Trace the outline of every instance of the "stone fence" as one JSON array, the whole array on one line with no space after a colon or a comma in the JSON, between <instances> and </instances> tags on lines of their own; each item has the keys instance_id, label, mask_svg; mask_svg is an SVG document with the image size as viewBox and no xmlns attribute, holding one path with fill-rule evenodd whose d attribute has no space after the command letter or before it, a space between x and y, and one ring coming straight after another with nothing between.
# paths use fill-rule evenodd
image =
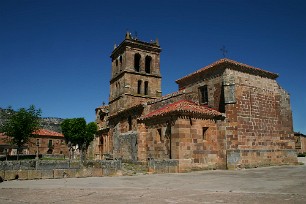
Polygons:
<instances>
[{"instance_id":1,"label":"stone fence","mask_svg":"<svg viewBox=\"0 0 306 204\"><path fill-rule=\"evenodd\" d=\"M41 179L63 178L70 177L70 178L77 177L96 177L116 175L121 169L121 161L117 160L107 160L91 161L87 161L82 164L78 161L73 161L71 162L67 160L63 161L54 161L32 160L25 160L21 161L4 161L0 162L0 176L3 180L24 179L22 180Z\"/></svg>"}]
</instances>

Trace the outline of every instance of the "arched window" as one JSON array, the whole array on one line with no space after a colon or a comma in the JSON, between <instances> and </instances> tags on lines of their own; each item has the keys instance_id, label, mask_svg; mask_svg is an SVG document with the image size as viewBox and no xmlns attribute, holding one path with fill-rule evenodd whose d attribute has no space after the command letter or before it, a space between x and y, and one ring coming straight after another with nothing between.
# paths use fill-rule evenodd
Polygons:
<instances>
[{"instance_id":1,"label":"arched window","mask_svg":"<svg viewBox=\"0 0 306 204\"><path fill-rule=\"evenodd\" d=\"M141 88L142 82L143 81L139 80L138 81L137 94L141 94Z\"/></svg>"},{"instance_id":2,"label":"arched window","mask_svg":"<svg viewBox=\"0 0 306 204\"><path fill-rule=\"evenodd\" d=\"M138 52L136 55L135 53L134 60L134 67L137 72L141 71L140 70L140 62L141 56Z\"/></svg>"},{"instance_id":3,"label":"arched window","mask_svg":"<svg viewBox=\"0 0 306 204\"><path fill-rule=\"evenodd\" d=\"M145 81L144 86L144 95L148 95L148 81Z\"/></svg>"},{"instance_id":4,"label":"arched window","mask_svg":"<svg viewBox=\"0 0 306 204\"><path fill-rule=\"evenodd\" d=\"M116 58L116 62L114 63L116 63L116 67L118 67L118 60Z\"/></svg>"},{"instance_id":5,"label":"arched window","mask_svg":"<svg viewBox=\"0 0 306 204\"><path fill-rule=\"evenodd\" d=\"M151 71L151 64L152 58L150 56L146 56L145 61L145 71L146 73L150 73Z\"/></svg>"}]
</instances>

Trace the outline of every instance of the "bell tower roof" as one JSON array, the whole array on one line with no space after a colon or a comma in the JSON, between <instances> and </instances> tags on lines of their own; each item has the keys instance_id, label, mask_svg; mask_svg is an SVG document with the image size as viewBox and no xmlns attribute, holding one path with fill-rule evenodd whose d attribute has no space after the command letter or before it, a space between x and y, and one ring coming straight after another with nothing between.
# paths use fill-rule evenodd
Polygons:
<instances>
[{"instance_id":1,"label":"bell tower roof","mask_svg":"<svg viewBox=\"0 0 306 204\"><path fill-rule=\"evenodd\" d=\"M139 40L137 37L133 37L131 33L129 32L127 32L125 36L125 38L118 46L114 46L114 50L112 52L110 56L112 58L116 58L118 54L119 53L123 51L121 50L125 47L129 46L135 48L152 52L156 52L160 54L161 50L157 37L155 41L147 42Z\"/></svg>"}]
</instances>

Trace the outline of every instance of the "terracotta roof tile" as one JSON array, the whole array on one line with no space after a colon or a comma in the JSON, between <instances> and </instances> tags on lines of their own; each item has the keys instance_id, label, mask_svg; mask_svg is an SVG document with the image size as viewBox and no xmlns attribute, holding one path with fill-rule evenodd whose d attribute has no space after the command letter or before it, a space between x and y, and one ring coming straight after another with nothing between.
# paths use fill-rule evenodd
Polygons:
<instances>
[{"instance_id":1,"label":"terracotta roof tile","mask_svg":"<svg viewBox=\"0 0 306 204\"><path fill-rule=\"evenodd\" d=\"M278 77L278 74L263 70L264 69L257 68L246 64L240 63L236 61L225 58L219 60L192 73L177 80L176 79L176 83L180 84L182 82L188 80L193 80L194 77L200 74L208 72L222 64L227 65L235 65L232 67L225 67L231 69L235 69L237 70L251 73L266 77L270 78L275 79Z\"/></svg>"},{"instance_id":2,"label":"terracotta roof tile","mask_svg":"<svg viewBox=\"0 0 306 204\"><path fill-rule=\"evenodd\" d=\"M55 137L60 137L64 138L64 135L60 133L52 131L45 129L40 129L34 132L33 133L33 134L38 135L44 137L50 137L50 136L52 137L57 136ZM7 140L8 139L9 139L4 133L0 133L0 145L4 145L8 143Z\"/></svg>"},{"instance_id":3,"label":"terracotta roof tile","mask_svg":"<svg viewBox=\"0 0 306 204\"><path fill-rule=\"evenodd\" d=\"M154 117L168 115L166 114L173 113L187 113L200 114L210 116L221 116L222 114L216 110L209 108L205 106L202 106L190 101L185 100L181 100L176 102L175 103L169 104L161 108L151 112L144 116L139 119L142 120L143 120Z\"/></svg>"},{"instance_id":4,"label":"terracotta roof tile","mask_svg":"<svg viewBox=\"0 0 306 204\"><path fill-rule=\"evenodd\" d=\"M33 133L33 134L41 136L54 136L63 137L65 136L61 133L56 132L45 129L40 129L34 132Z\"/></svg>"}]
</instances>

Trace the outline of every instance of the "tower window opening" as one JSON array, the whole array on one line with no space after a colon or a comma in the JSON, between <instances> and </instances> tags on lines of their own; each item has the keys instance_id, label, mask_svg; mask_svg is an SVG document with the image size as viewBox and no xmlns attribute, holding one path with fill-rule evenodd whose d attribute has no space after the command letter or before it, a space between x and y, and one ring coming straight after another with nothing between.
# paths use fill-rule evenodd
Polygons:
<instances>
[{"instance_id":1,"label":"tower window opening","mask_svg":"<svg viewBox=\"0 0 306 204\"><path fill-rule=\"evenodd\" d=\"M139 72L140 70L140 63L141 55L137 53L136 55L135 53L134 59L134 63L135 71Z\"/></svg>"},{"instance_id":2,"label":"tower window opening","mask_svg":"<svg viewBox=\"0 0 306 204\"><path fill-rule=\"evenodd\" d=\"M142 81L140 80L138 80L138 83L137 94L141 94L141 89Z\"/></svg>"},{"instance_id":3,"label":"tower window opening","mask_svg":"<svg viewBox=\"0 0 306 204\"><path fill-rule=\"evenodd\" d=\"M145 81L144 86L144 95L148 95L148 81Z\"/></svg>"},{"instance_id":4,"label":"tower window opening","mask_svg":"<svg viewBox=\"0 0 306 204\"><path fill-rule=\"evenodd\" d=\"M128 118L128 125L129 127L128 126L129 131L132 130L132 117L130 115Z\"/></svg>"},{"instance_id":5,"label":"tower window opening","mask_svg":"<svg viewBox=\"0 0 306 204\"><path fill-rule=\"evenodd\" d=\"M151 71L151 64L152 58L150 56L146 56L145 61L145 71L146 73L150 73Z\"/></svg>"}]
</instances>

